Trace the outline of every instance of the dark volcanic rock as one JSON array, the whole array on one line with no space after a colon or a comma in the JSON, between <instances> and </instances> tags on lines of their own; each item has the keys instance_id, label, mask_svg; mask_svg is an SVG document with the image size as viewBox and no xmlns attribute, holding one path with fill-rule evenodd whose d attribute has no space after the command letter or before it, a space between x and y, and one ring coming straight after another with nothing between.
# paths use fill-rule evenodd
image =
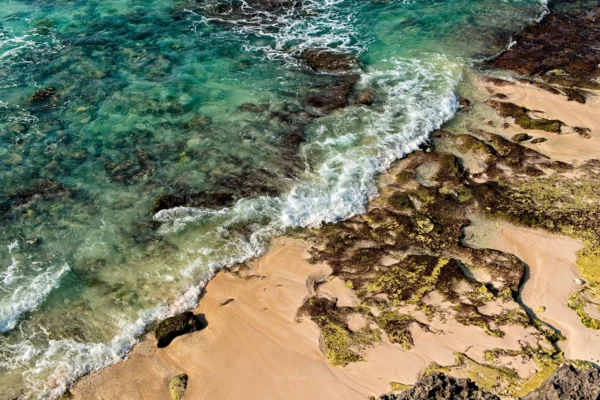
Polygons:
<instances>
[{"instance_id":1,"label":"dark volcanic rock","mask_svg":"<svg viewBox=\"0 0 600 400\"><path fill-rule=\"evenodd\" d=\"M380 400L421 400L438 399L451 400L455 399L466 400L500 400L498 396L481 390L475 383L467 379L457 379L449 377L442 373L437 373L421 378L412 388L399 394L387 395L380 396Z\"/></svg>"},{"instance_id":2,"label":"dark volcanic rock","mask_svg":"<svg viewBox=\"0 0 600 400\"><path fill-rule=\"evenodd\" d=\"M168 346L174 338L192 332L202 329L202 325L200 323L195 317L193 313L188 311L166 319L159 323L153 331L158 342L157 347L162 348Z\"/></svg>"},{"instance_id":3,"label":"dark volcanic rock","mask_svg":"<svg viewBox=\"0 0 600 400\"><path fill-rule=\"evenodd\" d=\"M338 53L321 49L311 49L309 50L305 50L300 56L313 71L318 72L334 74L337 74L354 70L358 68L359 64L356 57L352 55L344 53Z\"/></svg>"},{"instance_id":4,"label":"dark volcanic rock","mask_svg":"<svg viewBox=\"0 0 600 400\"><path fill-rule=\"evenodd\" d=\"M588 128L575 126L575 127L572 128L574 132L583 137L583 138L590 139L591 137L591 130Z\"/></svg>"},{"instance_id":5,"label":"dark volcanic rock","mask_svg":"<svg viewBox=\"0 0 600 400\"><path fill-rule=\"evenodd\" d=\"M514 71L527 76L539 75L547 81L568 86L568 81L574 85L586 87L590 85L595 87L600 86L592 80L600 73L598 65L600 61L600 7L586 10L575 10L563 11L555 10L538 24L527 27L516 39L517 44L494 60L491 64L497 67ZM555 73L546 73L554 70L558 71Z\"/></svg>"},{"instance_id":6,"label":"dark volcanic rock","mask_svg":"<svg viewBox=\"0 0 600 400\"><path fill-rule=\"evenodd\" d=\"M41 89L37 91L29 98L29 102L32 103L42 103L50 100L57 97L57 92L55 88L53 87L49 87L47 88Z\"/></svg>"},{"instance_id":7,"label":"dark volcanic rock","mask_svg":"<svg viewBox=\"0 0 600 400\"><path fill-rule=\"evenodd\" d=\"M561 128L564 123L559 120L549 120L541 118L533 118L529 116L530 110L512 103L492 100L487 100L486 104L495 109L499 116L506 118L507 117L514 118L516 124L524 129L541 130L549 132L561 133Z\"/></svg>"},{"instance_id":8,"label":"dark volcanic rock","mask_svg":"<svg viewBox=\"0 0 600 400\"><path fill-rule=\"evenodd\" d=\"M552 377L545 381L539 388L525 396L522 400L595 400L600 399L600 371L597 369L590 369L583 371L578 370L571 365L565 364L558 368Z\"/></svg>"}]
</instances>

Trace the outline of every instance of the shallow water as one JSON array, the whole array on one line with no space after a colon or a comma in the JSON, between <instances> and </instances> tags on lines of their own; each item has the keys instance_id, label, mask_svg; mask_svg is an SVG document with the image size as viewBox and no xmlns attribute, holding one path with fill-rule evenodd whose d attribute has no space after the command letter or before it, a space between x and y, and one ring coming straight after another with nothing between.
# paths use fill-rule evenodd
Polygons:
<instances>
[{"instance_id":1,"label":"shallow water","mask_svg":"<svg viewBox=\"0 0 600 400\"><path fill-rule=\"evenodd\" d=\"M313 0L271 8L259 2L90 0L0 1L0 288L0 399L57 397L77 376L113 363L123 357L149 323L195 304L202 285L220 267L261 253L271 237L289 228L339 220L363 211L368 198L377 194L372 178L397 158L417 148L429 132L451 117L457 107L454 93L464 66L500 52L509 42L512 34L544 11L544 4L530 0L461 0L451 1ZM359 56L362 63L358 89L373 89L377 100L372 106L351 106L305 121L295 117L306 108L306 95L329 85L335 77L312 72L299 57L305 49L325 49ZM156 199L166 195L198 195L206 200L225 194L226 201L206 207L179 207L152 212ZM32 103L29 98L41 88L55 88L49 99ZM300 131L301 144L290 140L290 133Z\"/></svg>"}]
</instances>

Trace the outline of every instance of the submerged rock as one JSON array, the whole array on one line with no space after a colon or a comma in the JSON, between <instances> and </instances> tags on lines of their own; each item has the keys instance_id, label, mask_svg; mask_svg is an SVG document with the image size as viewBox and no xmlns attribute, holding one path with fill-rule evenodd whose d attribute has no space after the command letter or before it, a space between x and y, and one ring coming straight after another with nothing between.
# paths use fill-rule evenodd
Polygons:
<instances>
[{"instance_id":1,"label":"submerged rock","mask_svg":"<svg viewBox=\"0 0 600 400\"><path fill-rule=\"evenodd\" d=\"M459 400L500 400L498 396L484 391L478 387L475 383L468 379L457 379L447 376L442 373L434 373L434 374L421 378L412 388L399 394L384 395L379 398L382 400L418 400L441 399L450 400L454 399Z\"/></svg>"},{"instance_id":2,"label":"submerged rock","mask_svg":"<svg viewBox=\"0 0 600 400\"><path fill-rule=\"evenodd\" d=\"M554 375L544 382L539 388L525 396L522 400L564 400L568 399L579 400L595 400L600 398L600 370L593 368L581 371L569 364L564 364L555 371Z\"/></svg>"},{"instance_id":3,"label":"submerged rock","mask_svg":"<svg viewBox=\"0 0 600 400\"><path fill-rule=\"evenodd\" d=\"M57 97L58 96L57 91L54 87L47 87L49 88L44 88L37 91L29 98L29 102L33 104L38 103L42 103L48 101Z\"/></svg>"},{"instance_id":4,"label":"submerged rock","mask_svg":"<svg viewBox=\"0 0 600 400\"><path fill-rule=\"evenodd\" d=\"M4 202L0 196L0 216L8 213L32 203L43 200L64 196L71 194L71 190L62 185L61 183L49 180L42 180L29 189L19 190L9 197Z\"/></svg>"},{"instance_id":5,"label":"submerged rock","mask_svg":"<svg viewBox=\"0 0 600 400\"><path fill-rule=\"evenodd\" d=\"M187 0L179 4L174 10L172 15L175 20L185 19L189 11L201 14L212 20L211 22L219 24L233 23L254 26L258 24L265 25L275 25L278 21L277 17L280 15L285 15L291 12L301 14L304 9L303 1L279 0L249 0L241 1L237 0L229 1L205 2L197 0Z\"/></svg>"},{"instance_id":6,"label":"submerged rock","mask_svg":"<svg viewBox=\"0 0 600 400\"><path fill-rule=\"evenodd\" d=\"M324 87L306 97L305 100L306 105L315 109L322 113L327 113L337 109L343 108L349 105L349 98L353 91L355 85L359 78L358 75L347 75L335 80L332 84Z\"/></svg>"},{"instance_id":7,"label":"submerged rock","mask_svg":"<svg viewBox=\"0 0 600 400\"><path fill-rule=\"evenodd\" d=\"M202 329L202 325L195 317L193 313L188 311L166 319L159 323L153 331L158 342L157 347L162 348L168 346L174 338L182 335Z\"/></svg>"},{"instance_id":8,"label":"submerged rock","mask_svg":"<svg viewBox=\"0 0 600 400\"><path fill-rule=\"evenodd\" d=\"M304 51L300 56L313 71L317 72L335 74L356 70L359 66L357 59L354 55L344 53L334 52L330 50L318 49L310 49Z\"/></svg>"},{"instance_id":9,"label":"submerged rock","mask_svg":"<svg viewBox=\"0 0 600 400\"><path fill-rule=\"evenodd\" d=\"M181 400L187 387L188 378L187 374L183 373L177 375L170 380L169 385L169 389L170 395L172 400Z\"/></svg>"},{"instance_id":10,"label":"submerged rock","mask_svg":"<svg viewBox=\"0 0 600 400\"><path fill-rule=\"evenodd\" d=\"M152 212L153 214L162 210L177 207L187 206L192 207L219 208L232 205L235 199L232 193L209 193L201 192L199 193L184 195L164 195L155 200Z\"/></svg>"},{"instance_id":11,"label":"submerged rock","mask_svg":"<svg viewBox=\"0 0 600 400\"><path fill-rule=\"evenodd\" d=\"M369 106L373 104L375 100L375 96L372 90L364 90L360 92L359 92L356 98L355 102L358 104L367 105Z\"/></svg>"}]
</instances>

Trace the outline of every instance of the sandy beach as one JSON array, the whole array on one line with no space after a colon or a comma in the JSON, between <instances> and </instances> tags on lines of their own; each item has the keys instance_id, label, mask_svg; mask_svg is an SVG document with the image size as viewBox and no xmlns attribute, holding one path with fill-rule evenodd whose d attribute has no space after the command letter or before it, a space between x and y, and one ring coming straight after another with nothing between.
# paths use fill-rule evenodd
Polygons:
<instances>
[{"instance_id":1,"label":"sandy beach","mask_svg":"<svg viewBox=\"0 0 600 400\"><path fill-rule=\"evenodd\" d=\"M487 205L489 181L501 181L508 190L525 190L531 179L585 179L590 163L600 155L600 91L586 90L584 103L515 77L493 78L468 70L463 90L470 98L470 110L461 112L455 119L434 134L431 147L408 156L380 178L381 197L371 200L368 213L337 225L314 230L300 238L285 237L274 240L267 254L249 263L220 271L207 285L193 313L207 322L203 329L178 337L166 348L157 348L153 333L147 334L124 361L79 379L69 391L77 399L169 399L169 380L178 373L188 375L185 399L364 399L402 390L416 383L424 374L440 371L459 378L468 378L503 398L517 398L538 387L565 359L600 363L600 331L584 325L568 299L587 284L576 260L587 244L576 235L561 234L559 223L551 224L552 232L537 223L527 227L507 204L500 215ZM410 259L434 261L433 273L417 269L413 292L385 274ZM519 127L516 117L502 114L506 103L529 118L561 121L559 132ZM450 217L440 213L449 197L458 204ZM408 316L405 324L394 320L393 330L385 318L391 313ZM352 360L336 358L335 350L351 350ZM459 266L449 278L443 274L447 265ZM371 257L362 271L361 251ZM332 329L342 336L331 338L324 329ZM596 312L591 302L584 305L591 316ZM598 198L585 198L583 203L596 204ZM328 307L323 316L315 304ZM514 138L526 131L523 142ZM450 232L456 237L439 239Z\"/></svg>"}]
</instances>

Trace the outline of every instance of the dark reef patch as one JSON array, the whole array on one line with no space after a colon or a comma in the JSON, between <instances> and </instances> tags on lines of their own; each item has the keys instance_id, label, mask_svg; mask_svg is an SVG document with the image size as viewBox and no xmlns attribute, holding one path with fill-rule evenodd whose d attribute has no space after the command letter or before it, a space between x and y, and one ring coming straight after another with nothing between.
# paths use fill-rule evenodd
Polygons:
<instances>
[{"instance_id":1,"label":"dark reef patch","mask_svg":"<svg viewBox=\"0 0 600 400\"><path fill-rule=\"evenodd\" d=\"M516 44L490 63L495 67L514 71L525 76L537 76L550 83L566 86L572 86L595 89L600 88L600 84L594 80L600 74L600 26L598 22L600 18L600 8L595 7L568 11L554 10L538 24L531 25L526 28L515 38Z\"/></svg>"}]
</instances>

